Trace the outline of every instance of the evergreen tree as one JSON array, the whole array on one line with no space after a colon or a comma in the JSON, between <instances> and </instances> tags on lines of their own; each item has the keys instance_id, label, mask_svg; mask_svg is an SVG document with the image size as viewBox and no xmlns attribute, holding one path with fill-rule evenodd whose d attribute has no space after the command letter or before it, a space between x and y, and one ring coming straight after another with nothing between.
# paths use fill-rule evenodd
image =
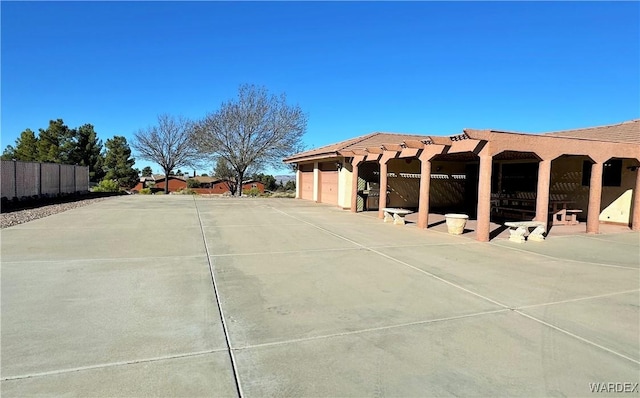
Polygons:
<instances>
[{"instance_id":1,"label":"evergreen tree","mask_svg":"<svg viewBox=\"0 0 640 398\"><path fill-rule=\"evenodd\" d=\"M1 159L4 160L11 160L15 159L15 149L12 145L8 145L4 150L1 156Z\"/></svg>"},{"instance_id":2,"label":"evergreen tree","mask_svg":"<svg viewBox=\"0 0 640 398\"><path fill-rule=\"evenodd\" d=\"M22 132L20 136L16 141L15 153L14 154L15 159L23 161L37 161L39 156L38 155L38 140L32 130L28 129Z\"/></svg>"},{"instance_id":3,"label":"evergreen tree","mask_svg":"<svg viewBox=\"0 0 640 398\"><path fill-rule=\"evenodd\" d=\"M65 125L61 118L56 120L50 120L49 125L47 129L39 129L38 150L38 160L43 162L64 163L68 163L70 155L73 149L73 139L75 132Z\"/></svg>"},{"instance_id":4,"label":"evergreen tree","mask_svg":"<svg viewBox=\"0 0 640 398\"><path fill-rule=\"evenodd\" d=\"M284 187L286 191L295 191L296 189L296 184L295 180L288 180Z\"/></svg>"},{"instance_id":5,"label":"evergreen tree","mask_svg":"<svg viewBox=\"0 0 640 398\"><path fill-rule=\"evenodd\" d=\"M106 172L104 179L117 181L120 186L125 187L130 187L136 184L138 178L138 174L133 167L135 159L131 157L131 150L125 137L121 136L115 136L111 139L107 139L105 144L106 148L106 155L104 161L104 168Z\"/></svg>"},{"instance_id":6,"label":"evergreen tree","mask_svg":"<svg viewBox=\"0 0 640 398\"><path fill-rule=\"evenodd\" d=\"M262 173L258 174L254 174L252 177L253 180L259 181L263 183L265 187L266 190L272 191L276 190L278 186L277 185L276 178L271 175L266 175Z\"/></svg>"},{"instance_id":7,"label":"evergreen tree","mask_svg":"<svg viewBox=\"0 0 640 398\"><path fill-rule=\"evenodd\" d=\"M103 146L102 141L98 139L97 134L94 129L94 125L86 124L74 130L74 139L73 148L70 155L69 163L89 167L90 180L96 182L101 180L105 174L103 170L104 157L102 153Z\"/></svg>"},{"instance_id":8,"label":"evergreen tree","mask_svg":"<svg viewBox=\"0 0 640 398\"><path fill-rule=\"evenodd\" d=\"M149 166L147 166L143 168L141 174L144 177L148 177L152 176L152 168Z\"/></svg>"}]
</instances>

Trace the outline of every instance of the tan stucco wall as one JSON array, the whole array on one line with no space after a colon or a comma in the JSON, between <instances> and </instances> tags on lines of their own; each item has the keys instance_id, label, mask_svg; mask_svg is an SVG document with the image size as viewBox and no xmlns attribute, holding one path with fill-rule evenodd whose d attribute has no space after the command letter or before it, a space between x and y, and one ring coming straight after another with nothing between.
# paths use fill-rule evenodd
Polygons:
<instances>
[{"instance_id":1,"label":"tan stucco wall","mask_svg":"<svg viewBox=\"0 0 640 398\"><path fill-rule=\"evenodd\" d=\"M346 209L351 207L352 181L353 175L352 170L352 166L349 164L345 164L338 174L338 206Z\"/></svg>"},{"instance_id":2,"label":"tan stucco wall","mask_svg":"<svg viewBox=\"0 0 640 398\"><path fill-rule=\"evenodd\" d=\"M458 178L455 176L465 175L466 162L457 162L437 161L433 160L431 168L432 177L430 183L430 195L429 199L431 208L456 207L464 204L464 196L466 180ZM445 178L438 178L441 176Z\"/></svg>"},{"instance_id":3,"label":"tan stucco wall","mask_svg":"<svg viewBox=\"0 0 640 398\"><path fill-rule=\"evenodd\" d=\"M319 172L318 168L319 163L318 162L314 162L313 175L313 182L314 180L313 187L313 200L317 202L319 199Z\"/></svg>"},{"instance_id":4,"label":"tan stucco wall","mask_svg":"<svg viewBox=\"0 0 640 398\"><path fill-rule=\"evenodd\" d=\"M418 207L420 178L409 178L397 175L399 173L420 174L420 161L416 158L403 158L401 159L391 159L388 163L388 173L394 173L396 176L390 176L387 181L390 193L388 195L388 206L405 208L410 207Z\"/></svg>"},{"instance_id":5,"label":"tan stucco wall","mask_svg":"<svg viewBox=\"0 0 640 398\"><path fill-rule=\"evenodd\" d=\"M636 173L640 171L632 171L627 168L637 164L632 160L626 159L622 161L621 187L610 187L604 186L602 194L602 208L599 220L609 222L627 224L631 222L633 189L635 188L636 178Z\"/></svg>"},{"instance_id":6,"label":"tan stucco wall","mask_svg":"<svg viewBox=\"0 0 640 398\"><path fill-rule=\"evenodd\" d=\"M432 175L430 187L430 207L452 207L459 206L464 203L464 193L466 180L458 177L465 175L466 162L432 161L431 171ZM388 178L388 184L390 192L388 196L388 207L418 207L420 178L405 178L397 176ZM391 159L388 164L388 173L401 173L420 174L421 162L415 158Z\"/></svg>"},{"instance_id":7,"label":"tan stucco wall","mask_svg":"<svg viewBox=\"0 0 640 398\"><path fill-rule=\"evenodd\" d=\"M600 213L599 220L601 221L624 224L628 224L630 221L631 213L630 211L632 202L633 190L629 189L618 197Z\"/></svg>"},{"instance_id":8,"label":"tan stucco wall","mask_svg":"<svg viewBox=\"0 0 640 398\"><path fill-rule=\"evenodd\" d=\"M589 158L582 156L570 156L556 159L552 162L550 194L552 198L554 194L565 195L576 202L571 207L584 210L578 218L585 220L587 216L589 195L589 186L582 186L582 175L583 161ZM621 187L603 186L602 191L600 221L626 224L630 222L632 207L632 191L635 186L636 173L626 168L635 164L633 160L624 159L622 165Z\"/></svg>"}]
</instances>

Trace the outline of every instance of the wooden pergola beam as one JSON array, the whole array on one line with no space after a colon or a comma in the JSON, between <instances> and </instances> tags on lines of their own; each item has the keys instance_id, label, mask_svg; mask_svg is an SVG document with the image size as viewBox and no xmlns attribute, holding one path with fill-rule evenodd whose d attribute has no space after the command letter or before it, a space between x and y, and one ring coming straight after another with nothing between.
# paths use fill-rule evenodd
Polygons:
<instances>
[{"instance_id":1,"label":"wooden pergola beam","mask_svg":"<svg viewBox=\"0 0 640 398\"><path fill-rule=\"evenodd\" d=\"M401 144L383 144L382 143L381 148L387 151L395 151L399 152L402 151L403 147Z\"/></svg>"},{"instance_id":2,"label":"wooden pergola beam","mask_svg":"<svg viewBox=\"0 0 640 398\"><path fill-rule=\"evenodd\" d=\"M412 148L423 149L425 145L422 141L418 140L407 140L403 142L403 143L406 148Z\"/></svg>"},{"instance_id":3,"label":"wooden pergola beam","mask_svg":"<svg viewBox=\"0 0 640 398\"><path fill-rule=\"evenodd\" d=\"M381 154L385 151L380 147L367 147L366 150L368 153L377 154Z\"/></svg>"}]
</instances>

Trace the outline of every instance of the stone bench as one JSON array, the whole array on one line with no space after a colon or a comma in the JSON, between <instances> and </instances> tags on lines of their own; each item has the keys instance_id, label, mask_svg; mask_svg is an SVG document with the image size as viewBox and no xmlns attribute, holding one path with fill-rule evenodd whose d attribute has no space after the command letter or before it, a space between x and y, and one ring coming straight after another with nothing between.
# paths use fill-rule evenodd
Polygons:
<instances>
[{"instance_id":1,"label":"stone bench","mask_svg":"<svg viewBox=\"0 0 640 398\"><path fill-rule=\"evenodd\" d=\"M389 222L393 221L394 224L399 225L404 225L405 221L404 217L408 214L410 214L414 212L406 209L396 208L383 208L384 216L384 222Z\"/></svg>"},{"instance_id":2,"label":"stone bench","mask_svg":"<svg viewBox=\"0 0 640 398\"><path fill-rule=\"evenodd\" d=\"M546 231L546 224L538 221L515 221L511 222L505 222L504 225L510 228L510 236L509 240L514 242L521 243L525 243L525 234L528 234L528 240L541 242L545 240L544 234ZM529 232L529 228L535 228L530 233Z\"/></svg>"},{"instance_id":3,"label":"stone bench","mask_svg":"<svg viewBox=\"0 0 640 398\"><path fill-rule=\"evenodd\" d=\"M565 219L567 223L567 225L576 225L579 223L577 219L577 215L583 211L580 209L567 209Z\"/></svg>"}]
</instances>

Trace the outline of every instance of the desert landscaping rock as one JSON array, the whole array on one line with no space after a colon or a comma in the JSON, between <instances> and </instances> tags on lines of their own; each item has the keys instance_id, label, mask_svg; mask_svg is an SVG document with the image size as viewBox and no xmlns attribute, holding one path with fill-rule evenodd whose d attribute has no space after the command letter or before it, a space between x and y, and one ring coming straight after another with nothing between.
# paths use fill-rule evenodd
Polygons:
<instances>
[{"instance_id":1,"label":"desert landscaping rock","mask_svg":"<svg viewBox=\"0 0 640 398\"><path fill-rule=\"evenodd\" d=\"M72 202L48 205L40 207L14 211L0 214L0 228L4 229L12 226L21 224L38 219L73 209L85 206L110 199L109 197L105 197L101 198L91 198Z\"/></svg>"}]
</instances>

